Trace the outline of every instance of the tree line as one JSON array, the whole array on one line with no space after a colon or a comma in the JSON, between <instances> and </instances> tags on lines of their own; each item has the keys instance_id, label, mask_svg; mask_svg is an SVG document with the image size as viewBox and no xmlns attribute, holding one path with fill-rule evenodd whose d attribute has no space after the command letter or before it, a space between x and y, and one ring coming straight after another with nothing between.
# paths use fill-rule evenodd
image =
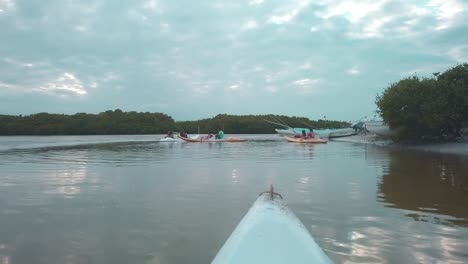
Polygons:
<instances>
[{"instance_id":1,"label":"tree line","mask_svg":"<svg viewBox=\"0 0 468 264\"><path fill-rule=\"evenodd\" d=\"M399 141L429 141L452 140L460 136L464 127L468 127L468 62L451 68L442 73L434 73L432 77L428 78L422 78L415 76L408 77L390 85L383 93L377 96L376 101L380 115L393 131L394 138Z\"/></svg>"},{"instance_id":2,"label":"tree line","mask_svg":"<svg viewBox=\"0 0 468 264\"><path fill-rule=\"evenodd\" d=\"M227 133L238 134L275 133L274 129L279 127L265 121L278 119L287 124L294 127L308 127L316 129L323 128L334 128L349 127L349 123L339 121L321 120L312 120L302 117L294 117L271 115L233 115L221 114L211 118L192 121L176 121L169 115L162 113L137 112L133 111L127 112L117 109L103 112L98 114L80 113L71 115L43 113L22 116L0 115L0 135L95 135L138 134L162 134L171 131L185 131L189 133L201 133L216 132L219 127Z\"/></svg>"}]
</instances>

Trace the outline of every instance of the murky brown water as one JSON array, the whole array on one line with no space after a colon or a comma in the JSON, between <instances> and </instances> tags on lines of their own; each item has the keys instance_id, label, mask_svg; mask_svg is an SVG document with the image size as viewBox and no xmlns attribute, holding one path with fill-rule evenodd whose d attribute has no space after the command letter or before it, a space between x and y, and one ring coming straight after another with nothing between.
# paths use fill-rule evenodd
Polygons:
<instances>
[{"instance_id":1,"label":"murky brown water","mask_svg":"<svg viewBox=\"0 0 468 264\"><path fill-rule=\"evenodd\" d=\"M24 139L6 137L0 138L1 149L0 154L0 263L209 263L259 193L273 183L329 256L338 263L468 263L468 158L464 157L392 150L364 145L334 142L324 145L299 145L278 141L277 137L267 136L273 140L231 144L193 144L146 142L136 142L65 146L90 141L97 144L103 138L91 137L61 137L59 145L54 138L28 137L25 144ZM119 141L148 140L148 137L133 136L126 138L113 138ZM23 148L12 151L11 146Z\"/></svg>"}]
</instances>

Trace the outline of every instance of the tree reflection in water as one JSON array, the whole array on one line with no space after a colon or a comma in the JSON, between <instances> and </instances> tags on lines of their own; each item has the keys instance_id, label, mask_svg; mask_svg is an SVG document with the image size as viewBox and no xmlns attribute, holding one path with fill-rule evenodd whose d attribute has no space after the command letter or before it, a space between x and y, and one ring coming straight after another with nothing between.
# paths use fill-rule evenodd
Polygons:
<instances>
[{"instance_id":1,"label":"tree reflection in water","mask_svg":"<svg viewBox=\"0 0 468 264\"><path fill-rule=\"evenodd\" d=\"M414 152L393 151L389 153L390 157L390 163L387 170L385 170L381 182L378 187L379 197L380 201L386 203L386 207L391 207L414 211L406 215L417 221L427 221L447 225L456 225L468 227L468 158L461 156L444 155L428 153Z\"/></svg>"}]
</instances>

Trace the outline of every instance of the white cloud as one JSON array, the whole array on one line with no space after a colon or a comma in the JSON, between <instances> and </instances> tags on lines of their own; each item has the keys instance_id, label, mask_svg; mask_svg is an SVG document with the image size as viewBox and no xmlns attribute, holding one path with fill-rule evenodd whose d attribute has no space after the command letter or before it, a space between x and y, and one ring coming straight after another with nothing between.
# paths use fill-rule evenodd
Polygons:
<instances>
[{"instance_id":1,"label":"white cloud","mask_svg":"<svg viewBox=\"0 0 468 264\"><path fill-rule=\"evenodd\" d=\"M10 64L21 67L26 68L31 68L35 66L35 64L31 63L18 61L18 60L7 57L6 57L2 59L4 60L3 61Z\"/></svg>"},{"instance_id":2,"label":"white cloud","mask_svg":"<svg viewBox=\"0 0 468 264\"><path fill-rule=\"evenodd\" d=\"M264 0L251 0L249 3L249 5L254 6L258 6L263 4L264 2Z\"/></svg>"},{"instance_id":3,"label":"white cloud","mask_svg":"<svg viewBox=\"0 0 468 264\"><path fill-rule=\"evenodd\" d=\"M348 0L346 1L340 1L329 3L325 12L319 12L318 15L325 19L337 16L343 16L349 21L354 24L358 23L364 18L374 13L379 12L388 1L389 0L376 0L378 1L370 0L358 0L360 1L352 0Z\"/></svg>"},{"instance_id":4,"label":"white cloud","mask_svg":"<svg viewBox=\"0 0 468 264\"><path fill-rule=\"evenodd\" d=\"M318 91L315 86L319 81L319 79L315 79L305 78L306 79L302 79L294 81L293 84L294 84L299 87L301 93L306 94L316 93Z\"/></svg>"},{"instance_id":5,"label":"white cloud","mask_svg":"<svg viewBox=\"0 0 468 264\"><path fill-rule=\"evenodd\" d=\"M18 88L21 88L16 85L11 84L2 82L0 80L0 90L14 90Z\"/></svg>"},{"instance_id":6,"label":"white cloud","mask_svg":"<svg viewBox=\"0 0 468 264\"><path fill-rule=\"evenodd\" d=\"M73 74L65 72L61 76L54 80L46 83L38 89L34 89L34 91L62 95L62 96L73 95L86 95L87 93L83 86L82 82L73 75Z\"/></svg>"},{"instance_id":7,"label":"white cloud","mask_svg":"<svg viewBox=\"0 0 468 264\"><path fill-rule=\"evenodd\" d=\"M1 14L14 9L15 7L15 1L13 0L0 0L0 16Z\"/></svg>"},{"instance_id":8,"label":"white cloud","mask_svg":"<svg viewBox=\"0 0 468 264\"><path fill-rule=\"evenodd\" d=\"M348 74L353 75L357 75L361 73L359 69L359 66L358 65L354 65L354 66L350 68L347 72Z\"/></svg>"},{"instance_id":9,"label":"white cloud","mask_svg":"<svg viewBox=\"0 0 468 264\"><path fill-rule=\"evenodd\" d=\"M454 22L457 16L464 11L463 4L456 0L433 0L427 5L436 9L436 14L439 21L439 25L434 29L438 30L442 30L450 27Z\"/></svg>"},{"instance_id":10,"label":"white cloud","mask_svg":"<svg viewBox=\"0 0 468 264\"><path fill-rule=\"evenodd\" d=\"M243 32L244 31L251 30L255 29L259 27L258 23L254 20L250 20L246 22L245 22L242 27Z\"/></svg>"},{"instance_id":11,"label":"white cloud","mask_svg":"<svg viewBox=\"0 0 468 264\"><path fill-rule=\"evenodd\" d=\"M268 20L269 23L278 24L278 25L288 23L295 19L300 13L310 5L310 1L306 0L299 0L294 7L281 12L281 14L276 15L272 15Z\"/></svg>"},{"instance_id":12,"label":"white cloud","mask_svg":"<svg viewBox=\"0 0 468 264\"><path fill-rule=\"evenodd\" d=\"M310 86L311 86L319 82L319 80L318 79L314 79L307 78L303 79L297 80L293 82L295 85L303 87Z\"/></svg>"},{"instance_id":13,"label":"white cloud","mask_svg":"<svg viewBox=\"0 0 468 264\"><path fill-rule=\"evenodd\" d=\"M144 2L143 7L145 9L149 11L157 11L159 9L159 5L157 1L155 0L148 0Z\"/></svg>"},{"instance_id":14,"label":"white cloud","mask_svg":"<svg viewBox=\"0 0 468 264\"><path fill-rule=\"evenodd\" d=\"M346 34L352 38L379 38L390 34L398 36L409 36L420 33L426 29L442 30L452 27L458 21L462 21L462 14L465 10L461 0L432 0L428 3L422 3L415 1L398 1L398 8L388 9L388 4L394 4L389 0L349 0L339 1L323 0L322 4L325 6L325 10L316 12L316 15L326 21L337 16L345 19L352 25Z\"/></svg>"},{"instance_id":15,"label":"white cloud","mask_svg":"<svg viewBox=\"0 0 468 264\"><path fill-rule=\"evenodd\" d=\"M237 90L241 87L240 86L239 84L236 84L229 86L229 89L232 90Z\"/></svg>"},{"instance_id":16,"label":"white cloud","mask_svg":"<svg viewBox=\"0 0 468 264\"><path fill-rule=\"evenodd\" d=\"M389 16L383 16L385 17L374 18L369 20L363 27L363 28L357 31L349 32L348 35L349 36L353 38L379 38L384 36L383 32L384 30L385 25L391 22L394 18Z\"/></svg>"}]
</instances>

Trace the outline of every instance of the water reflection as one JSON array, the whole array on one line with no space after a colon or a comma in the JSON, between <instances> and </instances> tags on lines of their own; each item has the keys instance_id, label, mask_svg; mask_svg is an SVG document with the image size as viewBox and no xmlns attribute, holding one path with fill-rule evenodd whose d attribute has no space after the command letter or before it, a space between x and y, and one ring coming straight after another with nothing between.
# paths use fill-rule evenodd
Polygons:
<instances>
[{"instance_id":1,"label":"water reflection","mask_svg":"<svg viewBox=\"0 0 468 264\"><path fill-rule=\"evenodd\" d=\"M387 207L392 207L414 211L405 214L417 221L429 222L448 225L452 224L464 226L468 226L468 188L467 184L468 176L468 159L465 157L461 157L424 153L415 153L409 152L395 151L389 153L390 157L388 166L383 175L382 180L378 187L379 199L386 204ZM448 219L445 215L450 216Z\"/></svg>"},{"instance_id":2,"label":"water reflection","mask_svg":"<svg viewBox=\"0 0 468 264\"><path fill-rule=\"evenodd\" d=\"M0 152L0 264L47 263L209 263L222 244L251 205L257 194L273 183L325 251L338 263L365 263L466 262L468 229L447 220L468 219L460 208L452 212L446 206L466 205L466 160L454 157L414 153L407 154L363 145L332 142L322 145L289 144L283 141L263 141L238 144L121 143Z\"/></svg>"}]
</instances>

